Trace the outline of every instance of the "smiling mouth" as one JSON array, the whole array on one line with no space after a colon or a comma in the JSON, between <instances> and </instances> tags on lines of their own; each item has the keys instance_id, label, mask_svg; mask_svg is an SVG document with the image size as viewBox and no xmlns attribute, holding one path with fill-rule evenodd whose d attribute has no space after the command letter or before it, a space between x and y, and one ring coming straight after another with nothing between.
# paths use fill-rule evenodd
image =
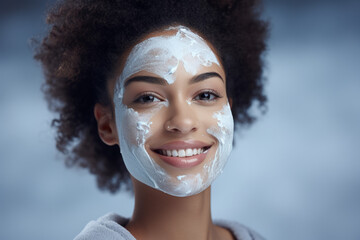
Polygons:
<instances>
[{"instance_id":1,"label":"smiling mouth","mask_svg":"<svg viewBox=\"0 0 360 240\"><path fill-rule=\"evenodd\" d=\"M196 148L178 149L167 150L163 149L157 149L153 151L163 156L173 157L177 157L184 158L199 155L203 153L206 153L211 146L205 146L207 147L200 148Z\"/></svg>"}]
</instances>

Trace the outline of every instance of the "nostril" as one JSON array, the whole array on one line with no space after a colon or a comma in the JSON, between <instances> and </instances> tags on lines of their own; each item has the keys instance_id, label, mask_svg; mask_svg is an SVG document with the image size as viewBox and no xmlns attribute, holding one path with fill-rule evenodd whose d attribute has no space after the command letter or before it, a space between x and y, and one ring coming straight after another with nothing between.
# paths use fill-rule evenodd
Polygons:
<instances>
[{"instance_id":1,"label":"nostril","mask_svg":"<svg viewBox=\"0 0 360 240\"><path fill-rule=\"evenodd\" d=\"M196 130L196 128L192 128L181 126L177 127L166 127L166 130L170 132L179 133L185 133L190 132L194 130Z\"/></svg>"},{"instance_id":2,"label":"nostril","mask_svg":"<svg viewBox=\"0 0 360 240\"><path fill-rule=\"evenodd\" d=\"M172 132L176 132L180 133L180 132L184 133L193 131L197 129L197 127L195 123L194 122L184 121L180 121L176 123L168 121L170 122L166 123L165 128L168 131Z\"/></svg>"},{"instance_id":3,"label":"nostril","mask_svg":"<svg viewBox=\"0 0 360 240\"><path fill-rule=\"evenodd\" d=\"M165 130L169 132L176 133L187 133L192 132L197 130L199 122L196 113L192 112L187 109L186 110L178 111L172 111L171 114L167 120L164 125Z\"/></svg>"}]
</instances>

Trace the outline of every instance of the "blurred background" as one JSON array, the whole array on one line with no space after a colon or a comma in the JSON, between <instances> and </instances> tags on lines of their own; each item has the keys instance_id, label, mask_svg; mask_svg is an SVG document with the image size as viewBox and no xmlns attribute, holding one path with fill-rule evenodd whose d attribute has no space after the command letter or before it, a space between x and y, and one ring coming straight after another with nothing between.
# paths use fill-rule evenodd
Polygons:
<instances>
[{"instance_id":1,"label":"blurred background","mask_svg":"<svg viewBox=\"0 0 360 240\"><path fill-rule=\"evenodd\" d=\"M360 240L360 17L360 1L352 0L334 1L266 0L264 4L264 18L271 20L271 35L266 59L267 93L269 98L267 114L262 117L249 129L241 131L236 137L236 146L222 176L213 184L213 218L218 219L233 219L254 228L268 239L281 240ZM8 240L19 239L49 239L56 240L71 239L79 233L87 222L112 211L130 217L134 199L127 193L112 194L100 192L96 187L95 178L83 170L65 168L60 154L55 151L54 132L49 126L53 116L48 110L40 89L43 78L39 63L32 59L33 51L30 45L31 37L41 37L46 32L45 11L51 4L51 0L1 0L0 5L0 239Z\"/></svg>"}]
</instances>

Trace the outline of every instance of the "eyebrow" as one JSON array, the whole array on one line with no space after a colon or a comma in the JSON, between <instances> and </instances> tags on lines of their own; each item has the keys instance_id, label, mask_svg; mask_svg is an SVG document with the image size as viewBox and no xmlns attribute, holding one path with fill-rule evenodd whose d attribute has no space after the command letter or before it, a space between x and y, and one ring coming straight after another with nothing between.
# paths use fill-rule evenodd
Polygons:
<instances>
[{"instance_id":1,"label":"eyebrow","mask_svg":"<svg viewBox=\"0 0 360 240\"><path fill-rule=\"evenodd\" d=\"M150 76L136 76L134 77L129 79L125 82L124 87L126 88L130 83L135 82L145 82L155 84L163 85L167 85L168 84L167 81L161 78ZM214 72L208 72L196 76L191 79L189 83L192 84L203 81L209 78L216 77L220 78L224 83L224 81L223 79L218 73Z\"/></svg>"},{"instance_id":2,"label":"eyebrow","mask_svg":"<svg viewBox=\"0 0 360 240\"><path fill-rule=\"evenodd\" d=\"M124 87L127 87L130 83L135 82L145 82L154 84L167 85L167 81L161 78L150 76L136 76L134 77L129 79L125 82Z\"/></svg>"},{"instance_id":3,"label":"eyebrow","mask_svg":"<svg viewBox=\"0 0 360 240\"><path fill-rule=\"evenodd\" d=\"M190 80L190 84L193 84L198 82L203 81L209 78L216 77L220 78L224 83L224 80L223 79L218 73L214 72L206 72L208 73L204 73L196 76Z\"/></svg>"}]
</instances>

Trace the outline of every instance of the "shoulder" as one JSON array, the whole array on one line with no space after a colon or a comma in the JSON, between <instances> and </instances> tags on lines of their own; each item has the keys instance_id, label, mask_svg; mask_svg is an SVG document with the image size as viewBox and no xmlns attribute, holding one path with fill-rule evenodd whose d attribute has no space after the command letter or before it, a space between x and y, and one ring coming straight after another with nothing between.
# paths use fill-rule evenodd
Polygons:
<instances>
[{"instance_id":1,"label":"shoulder","mask_svg":"<svg viewBox=\"0 0 360 240\"><path fill-rule=\"evenodd\" d=\"M74 240L98 240L102 239L111 240L135 240L131 233L124 228L124 227L129 220L120 216L114 213L110 213L103 216L96 220L89 222L85 227L80 233L80 234L75 237Z\"/></svg>"},{"instance_id":2,"label":"shoulder","mask_svg":"<svg viewBox=\"0 0 360 240\"><path fill-rule=\"evenodd\" d=\"M244 225L234 221L222 220L219 220L215 221L216 226L217 225L225 228L231 231L234 236L236 240L265 240L265 238L263 237L255 231L248 227Z\"/></svg>"}]
</instances>

